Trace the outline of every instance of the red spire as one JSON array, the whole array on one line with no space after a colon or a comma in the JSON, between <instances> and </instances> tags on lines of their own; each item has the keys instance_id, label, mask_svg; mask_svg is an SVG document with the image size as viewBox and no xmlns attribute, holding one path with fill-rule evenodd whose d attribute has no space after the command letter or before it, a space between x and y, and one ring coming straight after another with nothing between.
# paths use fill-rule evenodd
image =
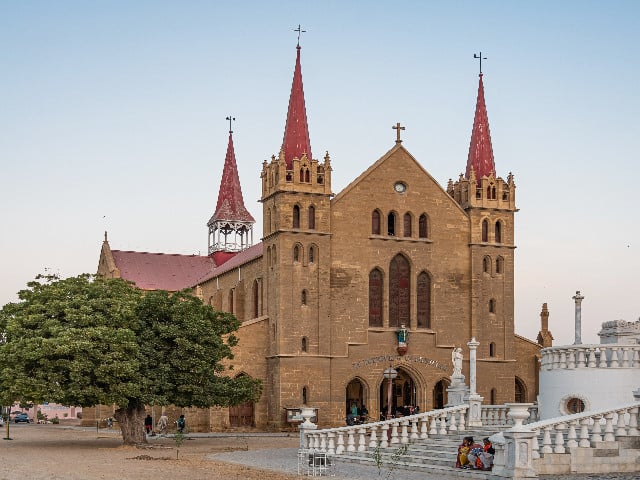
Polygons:
<instances>
[{"instance_id":1,"label":"red spire","mask_svg":"<svg viewBox=\"0 0 640 480\"><path fill-rule=\"evenodd\" d=\"M488 176L493 172L495 175L495 167L487 112L484 97L483 76L480 72L477 101L474 121L466 169L466 178L470 177L472 167L477 179Z\"/></svg>"},{"instance_id":2,"label":"red spire","mask_svg":"<svg viewBox=\"0 0 640 480\"><path fill-rule=\"evenodd\" d=\"M249 222L255 222L254 218L250 214L245 207L238 174L235 156L232 135L233 131L229 131L229 140L216 208L215 212L208 223L223 220Z\"/></svg>"},{"instance_id":3,"label":"red spire","mask_svg":"<svg viewBox=\"0 0 640 480\"><path fill-rule=\"evenodd\" d=\"M301 158L305 152L308 159L312 158L305 104L302 78L300 60L300 52L301 48L298 44L296 61L285 129L282 148L285 156L285 161L288 169L292 168L292 159L295 157Z\"/></svg>"}]
</instances>

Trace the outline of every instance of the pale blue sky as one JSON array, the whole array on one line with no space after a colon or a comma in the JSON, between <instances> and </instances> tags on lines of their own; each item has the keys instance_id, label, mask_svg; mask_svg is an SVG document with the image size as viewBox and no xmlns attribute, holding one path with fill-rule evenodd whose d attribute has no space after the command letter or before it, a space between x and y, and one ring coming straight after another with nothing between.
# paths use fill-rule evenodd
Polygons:
<instances>
[{"instance_id":1,"label":"pale blue sky","mask_svg":"<svg viewBox=\"0 0 640 480\"><path fill-rule=\"evenodd\" d=\"M0 238L0 305L16 300L16 292L45 268L65 276L95 271L105 228L113 249L190 254L207 252L207 222L215 207L227 140L227 114L235 115L234 134L237 161L246 205L257 220L254 237L261 237L260 167L281 145L295 57L296 25L303 24L302 67L313 155L320 159L327 149L332 157L334 193L343 188L395 144L392 124L402 122L404 145L443 186L465 169L476 98L478 65L472 54L482 50L485 88L497 173L504 178L512 171L517 185L516 245L516 333L535 339L542 302L550 304L550 327L558 344L574 342L573 294L583 292L583 342L595 342L602 321L617 319L635 321L640 315L640 249L635 172L640 134L640 96L637 88L640 1L437 2L305 1L252 2L176 1L0 1L0 6L0 143L2 227Z\"/></svg>"}]
</instances>

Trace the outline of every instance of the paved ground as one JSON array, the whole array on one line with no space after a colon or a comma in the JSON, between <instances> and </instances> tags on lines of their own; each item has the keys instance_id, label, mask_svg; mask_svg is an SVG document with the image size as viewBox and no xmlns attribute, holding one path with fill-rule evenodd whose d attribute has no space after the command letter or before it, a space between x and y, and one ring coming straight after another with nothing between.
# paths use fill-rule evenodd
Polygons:
<instances>
[{"instance_id":1,"label":"paved ground","mask_svg":"<svg viewBox=\"0 0 640 480\"><path fill-rule=\"evenodd\" d=\"M147 448L123 447L119 432L58 425L11 424L10 431L11 440L0 440L0 480L173 480L180 478L195 480L290 480L298 478L297 448L299 441L297 434L255 434L251 435L211 434L191 434L178 450L173 437L151 437ZM393 470L337 461L331 473L336 480L438 480L442 477L403 470ZM617 475L545 476L542 480L638 480L640 475Z\"/></svg>"}]
</instances>

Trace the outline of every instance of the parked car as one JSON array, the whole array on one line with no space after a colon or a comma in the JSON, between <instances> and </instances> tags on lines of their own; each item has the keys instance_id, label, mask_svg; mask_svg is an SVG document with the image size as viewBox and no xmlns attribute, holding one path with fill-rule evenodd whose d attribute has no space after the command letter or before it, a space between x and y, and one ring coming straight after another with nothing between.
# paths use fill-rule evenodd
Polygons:
<instances>
[{"instance_id":1,"label":"parked car","mask_svg":"<svg viewBox=\"0 0 640 480\"><path fill-rule=\"evenodd\" d=\"M14 420L15 423L28 423L31 421L26 413L19 413L15 415Z\"/></svg>"}]
</instances>

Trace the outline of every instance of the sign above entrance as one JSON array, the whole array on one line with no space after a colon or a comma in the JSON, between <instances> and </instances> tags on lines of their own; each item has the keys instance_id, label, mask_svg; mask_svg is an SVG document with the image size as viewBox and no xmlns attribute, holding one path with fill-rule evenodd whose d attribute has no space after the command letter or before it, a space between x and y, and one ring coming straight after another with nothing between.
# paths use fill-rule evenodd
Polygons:
<instances>
[{"instance_id":1,"label":"sign above entrance","mask_svg":"<svg viewBox=\"0 0 640 480\"><path fill-rule=\"evenodd\" d=\"M443 371L448 371L449 367L435 360L420 356L412 355L382 355L358 361L353 363L352 366L355 370L365 366L374 365L381 363L388 363L393 362L408 363L406 362L421 363L427 365L433 366L433 367Z\"/></svg>"}]
</instances>

